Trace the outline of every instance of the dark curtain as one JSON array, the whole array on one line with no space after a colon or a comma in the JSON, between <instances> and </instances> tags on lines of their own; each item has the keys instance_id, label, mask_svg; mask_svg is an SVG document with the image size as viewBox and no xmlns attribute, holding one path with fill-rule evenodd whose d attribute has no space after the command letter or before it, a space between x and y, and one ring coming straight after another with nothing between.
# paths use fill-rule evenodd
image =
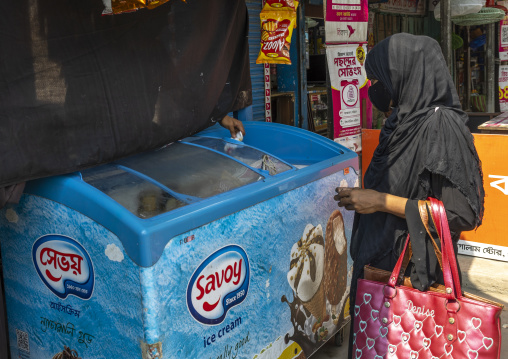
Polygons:
<instances>
[{"instance_id":1,"label":"dark curtain","mask_svg":"<svg viewBox=\"0 0 508 359\"><path fill-rule=\"evenodd\" d=\"M186 0L173 0L153 10L144 9L133 13L102 17L102 0L20 0L15 2L1 1L0 6L2 17L0 24L0 188L37 178L70 172L156 148L200 131L230 113L252 103L248 50L248 16L244 0Z\"/></svg>"}]
</instances>

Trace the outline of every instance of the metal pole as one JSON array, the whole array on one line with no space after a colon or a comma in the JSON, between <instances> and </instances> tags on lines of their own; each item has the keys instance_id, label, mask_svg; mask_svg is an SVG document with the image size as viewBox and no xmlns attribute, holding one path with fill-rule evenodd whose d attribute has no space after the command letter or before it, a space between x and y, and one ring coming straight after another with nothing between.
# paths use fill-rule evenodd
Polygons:
<instances>
[{"instance_id":1,"label":"metal pole","mask_svg":"<svg viewBox=\"0 0 508 359\"><path fill-rule=\"evenodd\" d=\"M305 19L304 4L300 3L298 7L298 35L300 51L298 53L298 78L299 82L297 88L297 93L299 106L298 113L298 127L305 129L308 129L308 118L307 113L308 109L307 98L307 77L306 58L305 35Z\"/></svg>"},{"instance_id":2,"label":"metal pole","mask_svg":"<svg viewBox=\"0 0 508 359\"><path fill-rule=\"evenodd\" d=\"M471 93L472 89L471 82L471 53L470 48L468 45L467 48L465 55L465 65L466 73L464 77L465 82L466 102L465 110L470 112L471 108ZM468 26L466 27L467 37L467 44L469 44L470 40L470 27Z\"/></svg>"},{"instance_id":3,"label":"metal pole","mask_svg":"<svg viewBox=\"0 0 508 359\"><path fill-rule=\"evenodd\" d=\"M496 34L496 23L492 23L487 25L487 29L486 58L486 83L487 87L486 108L487 112L491 113L495 112L495 102L497 93L495 88L496 83L495 78L495 53L496 40L495 42Z\"/></svg>"},{"instance_id":4,"label":"metal pole","mask_svg":"<svg viewBox=\"0 0 508 359\"><path fill-rule=\"evenodd\" d=\"M452 33L451 12L451 8L450 1L442 0L439 5L441 18L440 16L441 28L441 46L444 57L450 73L452 69Z\"/></svg>"}]
</instances>

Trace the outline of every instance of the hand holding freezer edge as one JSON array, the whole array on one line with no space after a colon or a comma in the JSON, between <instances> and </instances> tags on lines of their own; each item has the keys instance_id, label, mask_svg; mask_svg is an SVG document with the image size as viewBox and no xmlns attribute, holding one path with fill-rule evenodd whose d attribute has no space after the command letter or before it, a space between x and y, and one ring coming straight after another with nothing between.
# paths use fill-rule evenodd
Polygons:
<instances>
[{"instance_id":1,"label":"hand holding freezer edge","mask_svg":"<svg viewBox=\"0 0 508 359\"><path fill-rule=\"evenodd\" d=\"M305 302L310 301L317 292L322 282L324 270L324 245L317 243L313 243L316 238L320 236L323 238L323 233L321 225L315 227L309 223L305 228L302 238L292 246L290 257L292 265L287 275L288 281L290 285L300 300ZM311 260L315 265L311 265Z\"/></svg>"}]
</instances>

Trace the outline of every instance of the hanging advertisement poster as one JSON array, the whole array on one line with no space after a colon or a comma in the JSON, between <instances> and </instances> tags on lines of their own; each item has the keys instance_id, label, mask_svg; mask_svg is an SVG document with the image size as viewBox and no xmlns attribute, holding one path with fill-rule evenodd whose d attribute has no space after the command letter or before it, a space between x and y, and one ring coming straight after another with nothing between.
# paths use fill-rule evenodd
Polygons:
<instances>
[{"instance_id":1,"label":"hanging advertisement poster","mask_svg":"<svg viewBox=\"0 0 508 359\"><path fill-rule=\"evenodd\" d=\"M500 65L499 68L499 96L500 112L504 112L508 111L508 65Z\"/></svg>"},{"instance_id":2,"label":"hanging advertisement poster","mask_svg":"<svg viewBox=\"0 0 508 359\"><path fill-rule=\"evenodd\" d=\"M265 121L268 122L272 122L271 97L271 83L270 64L265 62L264 67L264 73L265 95Z\"/></svg>"},{"instance_id":3,"label":"hanging advertisement poster","mask_svg":"<svg viewBox=\"0 0 508 359\"><path fill-rule=\"evenodd\" d=\"M388 0L386 3L369 5L371 9L376 9L382 12L397 14L418 15L425 16L427 12L426 9L427 1L419 0Z\"/></svg>"},{"instance_id":4,"label":"hanging advertisement poster","mask_svg":"<svg viewBox=\"0 0 508 359\"><path fill-rule=\"evenodd\" d=\"M368 6L368 0L325 0L325 34L327 43L354 42L362 42L367 40Z\"/></svg>"},{"instance_id":5,"label":"hanging advertisement poster","mask_svg":"<svg viewBox=\"0 0 508 359\"><path fill-rule=\"evenodd\" d=\"M499 30L499 60L504 61L508 60L508 15L507 15L500 21ZM505 6L508 5L508 2L503 2L501 5ZM497 2L500 3L502 2Z\"/></svg>"},{"instance_id":6,"label":"hanging advertisement poster","mask_svg":"<svg viewBox=\"0 0 508 359\"><path fill-rule=\"evenodd\" d=\"M370 112L367 108L370 103L367 99L368 81L365 74L364 65L367 45L365 43L361 44L332 45L327 45L327 57L332 93L333 109L334 131L334 141L343 145L357 152L361 151L361 137L362 117L366 122L365 126L370 127L372 119L368 119L366 114Z\"/></svg>"},{"instance_id":7,"label":"hanging advertisement poster","mask_svg":"<svg viewBox=\"0 0 508 359\"><path fill-rule=\"evenodd\" d=\"M368 24L368 29L367 46L369 52L374 46L375 44L375 33L374 26L375 16L375 12L371 12L369 13Z\"/></svg>"}]
</instances>

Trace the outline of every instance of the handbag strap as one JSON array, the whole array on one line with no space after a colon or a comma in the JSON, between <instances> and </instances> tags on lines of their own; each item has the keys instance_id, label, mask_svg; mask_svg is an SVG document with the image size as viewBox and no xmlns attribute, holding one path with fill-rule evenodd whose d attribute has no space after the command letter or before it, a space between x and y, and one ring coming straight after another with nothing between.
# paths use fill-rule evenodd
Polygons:
<instances>
[{"instance_id":1,"label":"handbag strap","mask_svg":"<svg viewBox=\"0 0 508 359\"><path fill-rule=\"evenodd\" d=\"M460 281L455 255L445 209L442 202L433 198L428 198L431 205L431 216L436 227L441 243L443 270L443 275L446 288L446 294L448 299L454 299L462 297Z\"/></svg>"},{"instance_id":2,"label":"handbag strap","mask_svg":"<svg viewBox=\"0 0 508 359\"><path fill-rule=\"evenodd\" d=\"M459 272L454 249L448 222L446 212L443 204L440 201L441 207L441 219L443 231L447 240L446 242L447 246L447 250L449 261L451 268L456 290L457 297L462 297L462 293Z\"/></svg>"},{"instance_id":3,"label":"handbag strap","mask_svg":"<svg viewBox=\"0 0 508 359\"><path fill-rule=\"evenodd\" d=\"M441 201L428 197L431 213L431 218L437 231L441 244L441 259L440 263L442 266L444 280L446 288L451 290L446 290L446 297L451 300L462 297L459 275L451 238L448 222L445 210ZM403 264L406 252L410 242L410 235L408 234L402 251L389 279L388 284L391 288L395 287L397 280ZM434 247L438 255L439 249L433 239ZM427 229L429 224L422 220ZM429 216L423 216L428 219Z\"/></svg>"},{"instance_id":4,"label":"handbag strap","mask_svg":"<svg viewBox=\"0 0 508 359\"><path fill-rule=\"evenodd\" d=\"M393 288L395 286L404 261L405 254L408 247L410 241L410 237L409 234L408 234L402 251L394 268L388 282L388 285Z\"/></svg>"},{"instance_id":5,"label":"handbag strap","mask_svg":"<svg viewBox=\"0 0 508 359\"><path fill-rule=\"evenodd\" d=\"M451 273L450 263L449 263L446 244L445 243L444 235L442 231L442 226L440 206L438 202L433 198L428 198L430 205L431 213L431 217L437 232L440 240L442 253L442 261L443 267L442 267L444 283L446 288L450 288L450 290L446 290L445 294L448 299L454 299L455 287L453 281L453 277Z\"/></svg>"},{"instance_id":6,"label":"handbag strap","mask_svg":"<svg viewBox=\"0 0 508 359\"><path fill-rule=\"evenodd\" d=\"M420 217L425 228L431 240L435 253L441 269L443 268L442 261L442 254L440 249L432 235L429 228L428 223L429 217L428 219L427 205L428 201L420 200L418 202L418 207L420 215Z\"/></svg>"}]
</instances>

